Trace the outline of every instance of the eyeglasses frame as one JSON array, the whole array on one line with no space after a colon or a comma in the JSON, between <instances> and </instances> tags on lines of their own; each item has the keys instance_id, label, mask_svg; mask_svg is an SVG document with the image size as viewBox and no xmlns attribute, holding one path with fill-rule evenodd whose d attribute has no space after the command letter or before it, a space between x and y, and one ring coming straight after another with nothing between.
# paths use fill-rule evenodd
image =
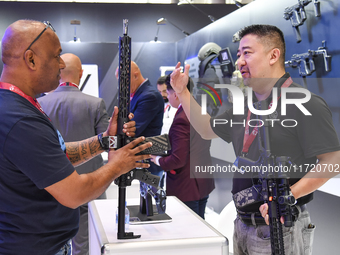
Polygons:
<instances>
[{"instance_id":1,"label":"eyeglasses frame","mask_svg":"<svg viewBox=\"0 0 340 255\"><path fill-rule=\"evenodd\" d=\"M48 21L44 21L43 24L47 26L42 30L42 31L33 41L28 47L25 51L26 52L28 50L30 50L31 46L40 38L45 31L49 28L54 32L56 32L54 28L50 22Z\"/></svg>"}]
</instances>

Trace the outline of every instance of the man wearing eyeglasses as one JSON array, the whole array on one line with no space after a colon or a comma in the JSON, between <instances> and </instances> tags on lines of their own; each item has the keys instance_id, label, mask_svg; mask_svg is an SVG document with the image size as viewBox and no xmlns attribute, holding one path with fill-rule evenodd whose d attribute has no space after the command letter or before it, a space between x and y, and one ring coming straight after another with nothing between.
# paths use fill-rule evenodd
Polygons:
<instances>
[{"instance_id":1,"label":"man wearing eyeglasses","mask_svg":"<svg viewBox=\"0 0 340 255\"><path fill-rule=\"evenodd\" d=\"M109 148L109 136L116 135L118 109L116 108L107 130L101 134L79 142L65 143L60 134L43 111L35 98L36 95L53 90L58 87L60 76L60 70L65 67L64 61L60 58L61 48L59 40L50 23L44 23L26 20L20 20L10 25L6 30L2 42L2 53L3 69L0 79L0 117L1 121L0 134L0 254L70 254L69 240L78 232L79 212L77 208L102 194L114 179L136 167L147 168L148 164L135 162L151 157L148 155L134 155L152 145L150 143L133 148L145 138L139 138L120 149L114 150ZM109 159L106 165L91 173L79 175L73 167L81 164L104 151L109 150ZM125 124L123 131L129 136L133 136L135 131L134 121Z\"/></svg>"}]
</instances>

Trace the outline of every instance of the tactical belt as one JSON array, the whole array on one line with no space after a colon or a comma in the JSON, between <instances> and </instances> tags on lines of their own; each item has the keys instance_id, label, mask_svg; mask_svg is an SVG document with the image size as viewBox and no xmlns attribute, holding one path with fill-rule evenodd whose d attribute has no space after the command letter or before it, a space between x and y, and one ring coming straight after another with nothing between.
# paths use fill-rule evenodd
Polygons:
<instances>
[{"instance_id":1,"label":"tactical belt","mask_svg":"<svg viewBox=\"0 0 340 255\"><path fill-rule=\"evenodd\" d=\"M245 224L248 225L252 225L256 226L261 225L266 225L264 218L263 218L259 212L253 213L247 213L239 211L237 211L239 219Z\"/></svg>"}]
</instances>

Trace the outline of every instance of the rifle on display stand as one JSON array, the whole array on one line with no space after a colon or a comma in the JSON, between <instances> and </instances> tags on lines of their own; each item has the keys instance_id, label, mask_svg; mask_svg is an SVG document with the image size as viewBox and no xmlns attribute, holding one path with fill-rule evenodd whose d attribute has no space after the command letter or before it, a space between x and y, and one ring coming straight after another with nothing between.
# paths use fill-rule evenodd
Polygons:
<instances>
[{"instance_id":1,"label":"rifle on display stand","mask_svg":"<svg viewBox=\"0 0 340 255\"><path fill-rule=\"evenodd\" d=\"M118 91L119 89L118 98L118 105L119 111L117 123L117 138L110 137L109 148L120 148L131 142L134 139L129 137L123 132L123 125L129 121L128 116L130 112L130 84L131 62L131 38L127 35L128 29L128 19L123 19L123 36L119 38L119 68ZM141 235L136 235L132 232L125 232L125 213L126 191L126 187L131 185L133 179L137 179L146 184L150 185L156 189L158 193L164 195L164 197L158 197L161 202L156 201L165 213L165 194L163 190L159 188L160 177L152 174L146 169L140 168L136 168L127 173L120 176L114 182L119 187L118 196L118 226L117 239L130 239L139 238ZM147 142L152 142L153 145L140 153L141 154L153 154L155 155L163 153L171 149L167 135L159 135L161 136L150 137L146 138L140 145Z\"/></svg>"},{"instance_id":2,"label":"rifle on display stand","mask_svg":"<svg viewBox=\"0 0 340 255\"><path fill-rule=\"evenodd\" d=\"M257 116L261 121L261 125L259 129L258 136L260 153L261 153L259 158L256 162L245 157L238 157L237 167L240 169L247 167L255 167L261 170L259 174L259 179L262 184L262 189L260 192L265 202L268 203L268 209L270 233L272 255L285 255L282 226L280 219L283 215L284 221L284 226L289 227L294 226L294 218L296 215L296 210L293 210L296 203L295 197L291 194L289 184L289 175L281 169L287 169L287 167L296 167L291 161L290 157L284 156L276 156L271 153L270 147L269 124L266 120L266 116ZM268 110L268 104L265 100L257 103L256 110ZM267 169L275 169L273 168L280 169L279 171L270 171Z\"/></svg>"}]
</instances>

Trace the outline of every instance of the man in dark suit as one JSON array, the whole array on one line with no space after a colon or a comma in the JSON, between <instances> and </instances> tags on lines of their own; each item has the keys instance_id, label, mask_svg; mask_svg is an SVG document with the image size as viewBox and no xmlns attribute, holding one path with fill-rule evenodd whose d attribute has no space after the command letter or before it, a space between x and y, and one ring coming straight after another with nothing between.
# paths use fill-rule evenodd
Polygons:
<instances>
[{"instance_id":1,"label":"man in dark suit","mask_svg":"<svg viewBox=\"0 0 340 255\"><path fill-rule=\"evenodd\" d=\"M66 142L77 141L97 135L105 131L108 125L108 117L105 105L103 99L88 95L81 92L78 87L83 73L81 61L75 54L65 53L61 57L67 66L61 70L61 77L59 87L53 92L45 96L38 99L42 107L53 123L61 133ZM84 255L89 253L88 235L88 205L85 204L80 207L80 217L79 230L77 234L72 240L72 254L80 254ZM100 154L88 162L76 167L77 174L82 174L92 172L103 165L103 160ZM98 198L106 198L105 193Z\"/></svg>"},{"instance_id":2,"label":"man in dark suit","mask_svg":"<svg viewBox=\"0 0 340 255\"><path fill-rule=\"evenodd\" d=\"M166 192L168 196L176 196L190 208L204 219L204 214L209 194L215 188L214 183L214 179L208 173L196 172L196 167L202 168L212 165L211 161L210 150L211 140L203 140L199 134L193 128L190 123L184 112L176 93L172 88L170 84L170 79L167 79L167 86L168 99L172 107L178 108L172 124L169 131L169 138L172 148L169 152L169 156L164 157L156 156L152 156L152 160L159 165L167 172L166 183ZM188 84L188 89L190 89L190 80Z\"/></svg>"},{"instance_id":3,"label":"man in dark suit","mask_svg":"<svg viewBox=\"0 0 340 255\"><path fill-rule=\"evenodd\" d=\"M133 119L136 123L136 137L143 136L148 137L153 136L160 135L163 123L164 105L164 101L162 97L155 86L152 86L149 80L144 78L139 68L135 62L131 60L130 96L131 99L130 110L134 115ZM162 177L163 171L160 167L151 162L149 170L151 173Z\"/></svg>"}]
</instances>

